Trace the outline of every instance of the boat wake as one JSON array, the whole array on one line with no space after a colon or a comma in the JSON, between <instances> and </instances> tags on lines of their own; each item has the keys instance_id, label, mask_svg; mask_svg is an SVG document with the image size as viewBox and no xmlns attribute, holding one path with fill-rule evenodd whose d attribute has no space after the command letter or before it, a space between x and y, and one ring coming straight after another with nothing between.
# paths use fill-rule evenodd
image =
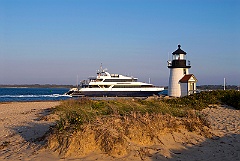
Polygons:
<instances>
[{"instance_id":1,"label":"boat wake","mask_svg":"<svg viewBox=\"0 0 240 161\"><path fill-rule=\"evenodd\" d=\"M47 97L51 98L66 97L72 97L68 95L54 94L50 94L52 95L0 95L0 98L32 98Z\"/></svg>"},{"instance_id":2,"label":"boat wake","mask_svg":"<svg viewBox=\"0 0 240 161\"><path fill-rule=\"evenodd\" d=\"M0 102L5 102L28 101L53 101L64 100L69 99L69 96L63 94L69 89L53 88L0 88Z\"/></svg>"}]
</instances>

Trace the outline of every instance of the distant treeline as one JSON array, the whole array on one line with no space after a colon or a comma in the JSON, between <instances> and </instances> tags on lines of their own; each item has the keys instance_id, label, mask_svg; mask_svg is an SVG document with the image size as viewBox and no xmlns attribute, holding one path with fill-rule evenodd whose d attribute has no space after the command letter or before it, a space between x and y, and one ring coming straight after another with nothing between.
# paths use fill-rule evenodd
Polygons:
<instances>
[{"instance_id":1,"label":"distant treeline","mask_svg":"<svg viewBox=\"0 0 240 161\"><path fill-rule=\"evenodd\" d=\"M197 89L202 90L222 90L224 88L223 85L200 85L202 86L197 86ZM239 86L233 85L229 85L225 86L225 89L228 90L230 89L235 90L239 90L240 88Z\"/></svg>"},{"instance_id":2,"label":"distant treeline","mask_svg":"<svg viewBox=\"0 0 240 161\"><path fill-rule=\"evenodd\" d=\"M198 88L196 89L201 90L223 90L224 86L223 88L223 85L201 85L196 87ZM232 85L229 85L225 86L226 91L227 90L231 90L229 89L234 90L240 90L240 86ZM168 86L163 87L166 89L168 89Z\"/></svg>"},{"instance_id":3,"label":"distant treeline","mask_svg":"<svg viewBox=\"0 0 240 161\"><path fill-rule=\"evenodd\" d=\"M25 84L21 85L0 85L0 88L4 88L2 87L8 88L6 87L11 88L22 88L20 87L25 88L23 87L32 88L71 88L75 86L71 85L64 85L48 84L43 85L39 84Z\"/></svg>"}]
</instances>

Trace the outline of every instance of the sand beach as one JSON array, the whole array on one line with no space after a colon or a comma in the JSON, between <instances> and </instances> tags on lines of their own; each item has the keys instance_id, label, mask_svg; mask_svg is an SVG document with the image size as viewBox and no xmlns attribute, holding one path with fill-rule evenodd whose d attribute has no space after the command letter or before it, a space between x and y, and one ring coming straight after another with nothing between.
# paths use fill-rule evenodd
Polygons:
<instances>
[{"instance_id":1,"label":"sand beach","mask_svg":"<svg viewBox=\"0 0 240 161\"><path fill-rule=\"evenodd\" d=\"M146 146L142 145L141 150L133 151L126 156L119 158L111 157L103 153L92 153L86 156L79 158L66 158L58 156L58 154L44 147L44 135L55 122L57 116L49 115L52 111L49 109L60 104L60 102L13 102L11 103L0 103L0 160L35 160L40 161L42 160L47 161L76 160L90 161L93 160L131 160L136 161L140 160L155 161L159 160L180 161L184 161L188 160L195 161L205 160L218 161L235 161L240 160L240 110L236 110L228 106L215 106L211 108L207 108L202 111L210 123L211 131L214 135L213 137L209 138L192 133L187 132L183 133L174 132L163 136L162 141L162 145Z\"/></svg>"}]
</instances>

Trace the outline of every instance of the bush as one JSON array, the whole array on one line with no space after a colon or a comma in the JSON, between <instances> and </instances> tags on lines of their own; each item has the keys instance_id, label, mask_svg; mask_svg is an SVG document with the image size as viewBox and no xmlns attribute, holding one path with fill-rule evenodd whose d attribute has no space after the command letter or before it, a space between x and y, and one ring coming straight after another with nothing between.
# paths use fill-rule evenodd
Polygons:
<instances>
[{"instance_id":1,"label":"bush","mask_svg":"<svg viewBox=\"0 0 240 161\"><path fill-rule=\"evenodd\" d=\"M204 91L200 93L192 94L192 95L179 98L172 99L166 100L162 100L165 102L169 104L174 107L187 107L193 109L200 110L205 108L210 104L219 104L223 103L233 107L237 109L240 109L240 93L239 91L231 90L227 90L225 91L221 90L218 90L214 91Z\"/></svg>"},{"instance_id":2,"label":"bush","mask_svg":"<svg viewBox=\"0 0 240 161\"><path fill-rule=\"evenodd\" d=\"M240 110L240 91L232 90L228 90L228 92L227 90L221 98L221 101L226 104L231 106L239 110Z\"/></svg>"}]
</instances>

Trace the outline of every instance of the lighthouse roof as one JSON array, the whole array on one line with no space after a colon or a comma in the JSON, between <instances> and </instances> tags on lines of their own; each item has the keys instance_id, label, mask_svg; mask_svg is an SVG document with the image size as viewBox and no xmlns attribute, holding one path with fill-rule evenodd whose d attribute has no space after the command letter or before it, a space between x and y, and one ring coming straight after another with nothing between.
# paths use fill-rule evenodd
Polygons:
<instances>
[{"instance_id":1,"label":"lighthouse roof","mask_svg":"<svg viewBox=\"0 0 240 161\"><path fill-rule=\"evenodd\" d=\"M171 54L175 55L178 54L182 54L186 55L187 53L181 49L181 45L178 45L178 49Z\"/></svg>"}]
</instances>

